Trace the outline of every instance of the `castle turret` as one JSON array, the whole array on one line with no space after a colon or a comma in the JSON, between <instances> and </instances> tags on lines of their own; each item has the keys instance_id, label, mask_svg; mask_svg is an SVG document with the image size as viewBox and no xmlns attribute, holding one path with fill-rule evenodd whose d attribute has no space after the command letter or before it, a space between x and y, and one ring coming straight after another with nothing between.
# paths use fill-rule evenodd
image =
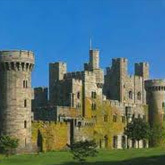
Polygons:
<instances>
[{"instance_id":1,"label":"castle turret","mask_svg":"<svg viewBox=\"0 0 165 165\"><path fill-rule=\"evenodd\" d=\"M90 67L92 70L95 69L99 69L99 50L95 50L91 49L90 51L89 49L90 58L90 62L89 63Z\"/></svg>"},{"instance_id":2,"label":"castle turret","mask_svg":"<svg viewBox=\"0 0 165 165\"><path fill-rule=\"evenodd\" d=\"M11 136L15 137L19 139L19 144L18 151L19 153L19 149L31 149L31 103L32 97L31 78L31 74L34 64L34 57L33 52L27 51L19 51L15 50L13 51L0 51L0 132L1 136L2 134Z\"/></svg>"},{"instance_id":3,"label":"castle turret","mask_svg":"<svg viewBox=\"0 0 165 165\"><path fill-rule=\"evenodd\" d=\"M147 103L149 107L149 117L148 115L149 121L151 128L157 127L162 128L163 122L164 113L165 99L165 80L157 79L153 80L149 80L145 81L145 87L147 95ZM155 143L159 143L158 139L152 139L151 144L152 145L158 145Z\"/></svg>"}]
</instances>

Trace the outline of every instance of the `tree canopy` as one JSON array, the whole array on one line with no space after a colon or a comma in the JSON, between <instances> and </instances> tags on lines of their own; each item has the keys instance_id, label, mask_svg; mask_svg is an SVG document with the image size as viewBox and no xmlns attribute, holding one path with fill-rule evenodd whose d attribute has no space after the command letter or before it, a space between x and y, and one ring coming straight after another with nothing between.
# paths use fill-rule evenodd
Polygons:
<instances>
[{"instance_id":1,"label":"tree canopy","mask_svg":"<svg viewBox=\"0 0 165 165\"><path fill-rule=\"evenodd\" d=\"M127 135L128 139L135 140L137 140L138 141L138 145L139 145L139 141L141 140L148 139L150 138L150 135L151 133L149 124L144 120L140 118L135 118L131 121L133 122L128 123L125 129L124 134Z\"/></svg>"}]
</instances>

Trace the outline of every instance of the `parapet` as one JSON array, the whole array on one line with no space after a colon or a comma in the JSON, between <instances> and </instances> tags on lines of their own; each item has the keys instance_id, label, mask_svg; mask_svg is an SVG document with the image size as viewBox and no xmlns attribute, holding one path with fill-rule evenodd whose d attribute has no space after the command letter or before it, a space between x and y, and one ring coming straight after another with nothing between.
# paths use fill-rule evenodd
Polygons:
<instances>
[{"instance_id":1,"label":"parapet","mask_svg":"<svg viewBox=\"0 0 165 165\"><path fill-rule=\"evenodd\" d=\"M61 65L68 65L64 62L59 61L59 62L50 63L50 65L58 66Z\"/></svg>"},{"instance_id":2,"label":"parapet","mask_svg":"<svg viewBox=\"0 0 165 165\"><path fill-rule=\"evenodd\" d=\"M113 58L112 60L112 64L118 62L127 62L129 61L125 58Z\"/></svg>"},{"instance_id":3,"label":"parapet","mask_svg":"<svg viewBox=\"0 0 165 165\"><path fill-rule=\"evenodd\" d=\"M5 51L0 51L0 70L3 71L11 70L20 71L20 70L23 71L32 71L32 70L34 66L34 56L33 52L24 50L3 50Z\"/></svg>"},{"instance_id":4,"label":"parapet","mask_svg":"<svg viewBox=\"0 0 165 165\"><path fill-rule=\"evenodd\" d=\"M84 74L84 71L79 71L75 72L69 72L64 75L64 78L69 79L75 78L76 79L82 79Z\"/></svg>"},{"instance_id":5,"label":"parapet","mask_svg":"<svg viewBox=\"0 0 165 165\"><path fill-rule=\"evenodd\" d=\"M82 84L82 80L74 78L71 79L73 83L80 84Z\"/></svg>"},{"instance_id":6,"label":"parapet","mask_svg":"<svg viewBox=\"0 0 165 165\"><path fill-rule=\"evenodd\" d=\"M32 51L22 50L3 50L1 51L0 52L0 61L3 62L24 62L34 64L34 55Z\"/></svg>"},{"instance_id":7,"label":"parapet","mask_svg":"<svg viewBox=\"0 0 165 165\"><path fill-rule=\"evenodd\" d=\"M135 63L135 65L141 67L139 66L144 66L149 67L149 63L147 62L138 62L140 63Z\"/></svg>"},{"instance_id":8,"label":"parapet","mask_svg":"<svg viewBox=\"0 0 165 165\"><path fill-rule=\"evenodd\" d=\"M154 79L150 80L146 80L145 83L145 88L146 90L157 91L165 91L165 79Z\"/></svg>"}]
</instances>

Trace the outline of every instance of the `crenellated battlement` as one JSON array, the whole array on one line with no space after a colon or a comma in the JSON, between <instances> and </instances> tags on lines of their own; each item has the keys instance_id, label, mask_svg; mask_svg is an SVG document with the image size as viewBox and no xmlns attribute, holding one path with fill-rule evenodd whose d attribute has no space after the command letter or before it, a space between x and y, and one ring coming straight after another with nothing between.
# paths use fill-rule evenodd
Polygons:
<instances>
[{"instance_id":1,"label":"crenellated battlement","mask_svg":"<svg viewBox=\"0 0 165 165\"><path fill-rule=\"evenodd\" d=\"M149 67L149 63L147 62L138 62L140 63L135 63L135 65L140 66L144 66Z\"/></svg>"},{"instance_id":2,"label":"crenellated battlement","mask_svg":"<svg viewBox=\"0 0 165 165\"><path fill-rule=\"evenodd\" d=\"M33 52L29 51L22 50L18 51L20 50L13 50L9 51L5 50L6 51L0 51L0 70L3 71L9 70L24 71L32 71L32 70L34 66L34 56Z\"/></svg>"},{"instance_id":3,"label":"crenellated battlement","mask_svg":"<svg viewBox=\"0 0 165 165\"><path fill-rule=\"evenodd\" d=\"M22 50L1 50L0 53L0 61L9 62L10 60L10 62L14 61L25 62L25 60L28 64L28 62L34 64L34 53L32 51Z\"/></svg>"},{"instance_id":4,"label":"crenellated battlement","mask_svg":"<svg viewBox=\"0 0 165 165\"><path fill-rule=\"evenodd\" d=\"M83 77L84 73L84 71L78 71L76 72L67 72L64 76L64 78L74 78L81 79Z\"/></svg>"},{"instance_id":5,"label":"crenellated battlement","mask_svg":"<svg viewBox=\"0 0 165 165\"><path fill-rule=\"evenodd\" d=\"M112 61L113 63L120 62L125 62L129 61L125 58L113 58Z\"/></svg>"},{"instance_id":6,"label":"crenellated battlement","mask_svg":"<svg viewBox=\"0 0 165 165\"><path fill-rule=\"evenodd\" d=\"M145 87L147 91L165 91L165 79L153 79L151 80L146 80L145 83Z\"/></svg>"}]
</instances>

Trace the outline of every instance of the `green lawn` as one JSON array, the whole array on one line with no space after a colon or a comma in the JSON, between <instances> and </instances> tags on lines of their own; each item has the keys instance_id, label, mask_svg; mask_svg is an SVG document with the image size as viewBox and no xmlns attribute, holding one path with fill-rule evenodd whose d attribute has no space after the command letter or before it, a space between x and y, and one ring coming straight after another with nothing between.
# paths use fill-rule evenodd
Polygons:
<instances>
[{"instance_id":1,"label":"green lawn","mask_svg":"<svg viewBox=\"0 0 165 165\"><path fill-rule=\"evenodd\" d=\"M88 159L87 163L84 164L89 165L138 165L165 165L165 148L151 148L149 149L139 149L119 150L103 150L99 151L99 153L97 157L92 158ZM80 164L75 162L69 152L62 151L60 152L54 152L42 153L38 155L18 155L12 156L8 158L1 158L0 164L5 165L71 165Z\"/></svg>"}]
</instances>

